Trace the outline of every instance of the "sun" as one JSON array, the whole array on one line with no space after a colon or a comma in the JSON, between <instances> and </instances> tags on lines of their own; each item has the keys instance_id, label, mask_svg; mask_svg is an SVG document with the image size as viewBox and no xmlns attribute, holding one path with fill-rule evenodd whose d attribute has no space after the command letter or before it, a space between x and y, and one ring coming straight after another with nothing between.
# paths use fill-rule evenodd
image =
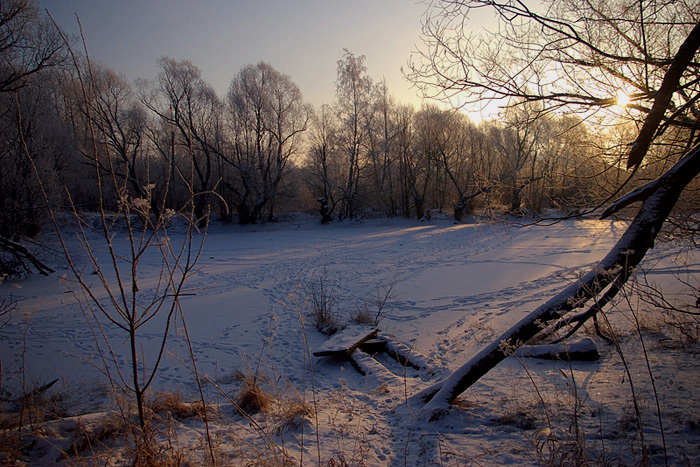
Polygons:
<instances>
[{"instance_id":1,"label":"sun","mask_svg":"<svg viewBox=\"0 0 700 467\"><path fill-rule=\"evenodd\" d=\"M616 100L617 105L621 107L625 107L629 104L631 100L629 96L623 91L618 89L616 93L617 97L617 102Z\"/></svg>"}]
</instances>

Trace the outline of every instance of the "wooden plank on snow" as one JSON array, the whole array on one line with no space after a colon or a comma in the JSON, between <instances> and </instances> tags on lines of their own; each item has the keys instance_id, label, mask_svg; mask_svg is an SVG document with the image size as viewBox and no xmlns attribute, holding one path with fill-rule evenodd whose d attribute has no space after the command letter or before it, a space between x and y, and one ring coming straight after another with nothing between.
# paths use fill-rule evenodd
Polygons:
<instances>
[{"instance_id":1,"label":"wooden plank on snow","mask_svg":"<svg viewBox=\"0 0 700 467\"><path fill-rule=\"evenodd\" d=\"M374 337L378 332L377 328L360 325L351 325L343 330L336 333L312 354L317 357L326 356L333 356L350 355L364 342Z\"/></svg>"}]
</instances>

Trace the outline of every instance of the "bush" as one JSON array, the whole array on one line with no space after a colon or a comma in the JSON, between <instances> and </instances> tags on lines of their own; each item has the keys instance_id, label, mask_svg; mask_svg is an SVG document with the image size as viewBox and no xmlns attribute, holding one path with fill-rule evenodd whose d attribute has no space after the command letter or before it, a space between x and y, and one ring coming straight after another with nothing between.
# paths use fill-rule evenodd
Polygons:
<instances>
[{"instance_id":1,"label":"bush","mask_svg":"<svg viewBox=\"0 0 700 467\"><path fill-rule=\"evenodd\" d=\"M338 331L340 325L339 314L337 308L337 293L329 286L326 271L325 270L317 282L303 282L302 287L307 296L306 301L309 310L308 314L312 319L317 329L322 333L327 335L331 335Z\"/></svg>"}]
</instances>

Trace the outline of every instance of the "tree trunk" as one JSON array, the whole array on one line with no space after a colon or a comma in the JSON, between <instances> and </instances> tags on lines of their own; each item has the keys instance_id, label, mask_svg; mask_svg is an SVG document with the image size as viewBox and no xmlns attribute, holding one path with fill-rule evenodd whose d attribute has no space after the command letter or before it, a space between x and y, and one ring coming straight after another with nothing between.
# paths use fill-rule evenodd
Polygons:
<instances>
[{"instance_id":1,"label":"tree trunk","mask_svg":"<svg viewBox=\"0 0 700 467\"><path fill-rule=\"evenodd\" d=\"M209 210L208 199L207 195L204 193L194 194L193 205L193 213L195 217L197 224L199 228L205 228L208 223Z\"/></svg>"},{"instance_id":2,"label":"tree trunk","mask_svg":"<svg viewBox=\"0 0 700 467\"><path fill-rule=\"evenodd\" d=\"M416 218L420 220L424 218L425 213L424 202L424 198L419 197L414 195L413 199L416 212Z\"/></svg>"},{"instance_id":3,"label":"tree trunk","mask_svg":"<svg viewBox=\"0 0 700 467\"><path fill-rule=\"evenodd\" d=\"M319 212L322 217L321 224L329 224L332 220L332 215L331 217L332 210L329 209L329 205L327 199L324 197L320 197L322 198L317 199L320 205Z\"/></svg>"},{"instance_id":4,"label":"tree trunk","mask_svg":"<svg viewBox=\"0 0 700 467\"><path fill-rule=\"evenodd\" d=\"M634 202L643 201L642 206L622 237L601 262L582 278L536 309L499 337L451 375L413 397L426 404L422 410L422 418L429 420L439 419L446 413L452 401L514 351L519 346L536 336L549 323L560 318L572 309L583 307L589 300L609 286L619 289L652 246L655 239L684 189L700 172L700 145L693 148L685 157L659 178L635 190L616 202L602 214L603 219Z\"/></svg>"},{"instance_id":5,"label":"tree trunk","mask_svg":"<svg viewBox=\"0 0 700 467\"><path fill-rule=\"evenodd\" d=\"M237 204L237 210L239 217L239 225L247 225L255 222L252 216L251 210L246 200L244 200Z\"/></svg>"},{"instance_id":6,"label":"tree trunk","mask_svg":"<svg viewBox=\"0 0 700 467\"><path fill-rule=\"evenodd\" d=\"M479 195L483 193L488 193L491 189L488 187L484 187L479 189L473 193L468 195L462 194L459 202L454 208L454 217L455 221L460 222L464 217L464 216L472 214L474 210L474 206L472 200Z\"/></svg>"}]
</instances>

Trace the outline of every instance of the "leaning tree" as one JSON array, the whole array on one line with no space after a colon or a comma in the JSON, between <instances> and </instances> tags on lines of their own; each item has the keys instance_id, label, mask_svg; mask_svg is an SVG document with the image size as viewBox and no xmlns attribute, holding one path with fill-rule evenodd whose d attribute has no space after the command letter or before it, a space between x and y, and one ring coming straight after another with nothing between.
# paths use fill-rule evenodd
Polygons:
<instances>
[{"instance_id":1,"label":"leaning tree","mask_svg":"<svg viewBox=\"0 0 700 467\"><path fill-rule=\"evenodd\" d=\"M697 58L700 45L700 14L696 8L682 1L657 5L642 3L631 9L621 1L596 3L585 0L545 1L541 12L532 10L520 1L477 0L473 1L443 0L434 2L424 26L426 46L418 62L413 65L411 78L427 92L431 91L448 98L464 93L463 102L505 99L511 106L538 101L544 113L567 109L588 115L621 103L618 99L624 96L626 107L624 115L638 118L640 131L627 152L627 167L634 172L648 163L657 146L674 148L664 153L676 163L659 176L612 203L602 214L605 218L634 203L642 203L625 233L607 255L590 272L530 313L445 379L414 396L423 406L423 417L429 420L440 418L449 408L452 401L521 345L553 330L568 327L573 332L598 313L621 289L654 242L683 192L700 173L700 148L697 131L700 120L700 62ZM503 22L498 32L477 36L466 34L465 18L479 8L491 8Z\"/></svg>"}]
</instances>

